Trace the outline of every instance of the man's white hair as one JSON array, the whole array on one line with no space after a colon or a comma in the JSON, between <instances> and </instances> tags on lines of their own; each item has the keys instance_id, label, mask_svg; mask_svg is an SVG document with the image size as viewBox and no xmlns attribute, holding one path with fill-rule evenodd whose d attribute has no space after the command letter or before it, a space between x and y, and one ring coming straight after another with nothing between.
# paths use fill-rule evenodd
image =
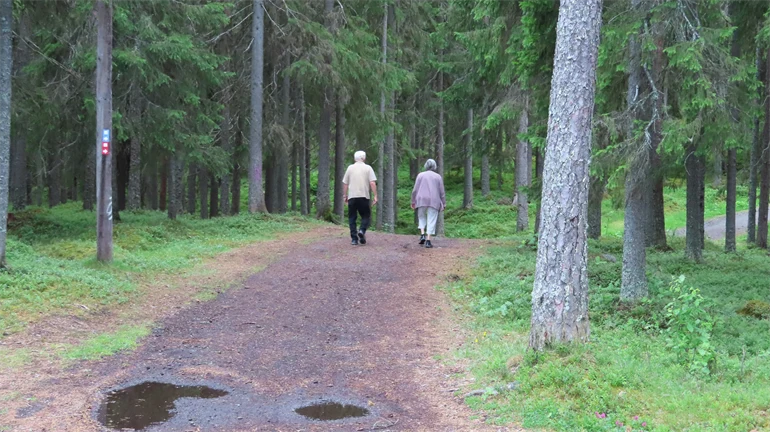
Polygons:
<instances>
[{"instance_id":1,"label":"man's white hair","mask_svg":"<svg viewBox=\"0 0 770 432\"><path fill-rule=\"evenodd\" d=\"M363 151L357 151L356 153L355 151L354 157L355 161L360 162L364 162L366 158L366 153Z\"/></svg>"}]
</instances>

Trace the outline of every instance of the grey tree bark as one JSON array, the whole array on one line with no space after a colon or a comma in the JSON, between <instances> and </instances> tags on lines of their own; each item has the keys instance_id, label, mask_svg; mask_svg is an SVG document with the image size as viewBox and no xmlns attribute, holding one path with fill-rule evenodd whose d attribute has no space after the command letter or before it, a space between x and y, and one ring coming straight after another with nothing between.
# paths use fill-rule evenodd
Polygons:
<instances>
[{"instance_id":1,"label":"grey tree bark","mask_svg":"<svg viewBox=\"0 0 770 432\"><path fill-rule=\"evenodd\" d=\"M649 181L651 185L648 195L649 205L646 240L647 245L663 250L667 248L667 242L665 228L664 188L664 179L662 163L658 150L663 137L663 121L664 109L663 96L660 89L663 84L663 68L665 60L664 50L665 38L664 27L660 22L652 26L655 37L656 49L652 63L652 79L654 86L651 97L652 107L651 111L653 123L651 134L651 141L649 149Z\"/></svg>"},{"instance_id":2,"label":"grey tree bark","mask_svg":"<svg viewBox=\"0 0 770 432\"><path fill-rule=\"evenodd\" d=\"M346 149L345 134L345 107L343 102L339 96L336 109L335 165L334 196L334 213L341 221L344 217L343 183L342 182L346 169L345 162Z\"/></svg>"},{"instance_id":3,"label":"grey tree bark","mask_svg":"<svg viewBox=\"0 0 770 432\"><path fill-rule=\"evenodd\" d=\"M726 215L725 252L735 252L736 248L736 190L737 178L736 155L736 149L733 147L728 150L727 179Z\"/></svg>"},{"instance_id":4,"label":"grey tree bark","mask_svg":"<svg viewBox=\"0 0 770 432\"><path fill-rule=\"evenodd\" d=\"M147 198L150 209L155 210L159 209L158 182L158 163L157 158L152 161L147 187Z\"/></svg>"},{"instance_id":5,"label":"grey tree bark","mask_svg":"<svg viewBox=\"0 0 770 432\"><path fill-rule=\"evenodd\" d=\"M182 206L183 186L182 180L184 165L181 155L178 150L170 157L169 178L169 194L168 217L173 220L181 213Z\"/></svg>"},{"instance_id":6,"label":"grey tree bark","mask_svg":"<svg viewBox=\"0 0 770 432\"><path fill-rule=\"evenodd\" d=\"M127 205L128 210L139 210L141 207L141 136L138 126L140 122L141 112L138 84L134 83L130 92L130 116L135 125L133 132L130 138L130 155L129 178Z\"/></svg>"},{"instance_id":7,"label":"grey tree bark","mask_svg":"<svg viewBox=\"0 0 770 432\"><path fill-rule=\"evenodd\" d=\"M686 177L686 209L687 213L686 218L686 245L685 254L688 259L698 262L702 261L703 239L701 231L703 224L703 215L700 209L701 179L701 171L704 171L700 156L696 155L697 144L693 144L688 147L685 161Z\"/></svg>"},{"instance_id":8,"label":"grey tree bark","mask_svg":"<svg viewBox=\"0 0 770 432\"><path fill-rule=\"evenodd\" d=\"M52 208L60 204L61 204L61 189L60 185L62 184L62 160L61 149L57 146L51 150L52 154L49 155L48 174L47 176L49 193L48 198L49 207Z\"/></svg>"},{"instance_id":9,"label":"grey tree bark","mask_svg":"<svg viewBox=\"0 0 770 432\"><path fill-rule=\"evenodd\" d=\"M253 0L253 11L252 34L253 34L251 72L251 108L250 131L250 159L248 176L249 180L249 213L263 212L267 213L263 185L263 174L262 170L263 160L263 139L262 135L263 115L263 76L264 64L263 60L264 52L264 0Z\"/></svg>"},{"instance_id":10,"label":"grey tree bark","mask_svg":"<svg viewBox=\"0 0 770 432\"><path fill-rule=\"evenodd\" d=\"M444 177L444 149L445 145L444 136L444 107L443 100L439 95L438 99L439 105L439 109L437 127L435 152L438 174ZM436 228L436 234L440 236L444 236L444 218L445 212L443 211L439 213ZM444 89L444 75L443 71L438 71L437 92L442 92ZM439 60L442 64L444 55L443 50L439 55Z\"/></svg>"},{"instance_id":11,"label":"grey tree bark","mask_svg":"<svg viewBox=\"0 0 770 432\"><path fill-rule=\"evenodd\" d=\"M23 127L16 127L11 137L10 164L11 177L10 182L10 201L16 211L24 209L28 201L28 179L29 175L27 165L27 130ZM21 10L18 20L18 33L16 47L12 54L12 63L13 79L18 81L27 79L22 69L28 64L30 57L30 50L27 41L31 34L28 13Z\"/></svg>"},{"instance_id":12,"label":"grey tree bark","mask_svg":"<svg viewBox=\"0 0 770 432\"><path fill-rule=\"evenodd\" d=\"M278 149L277 172L278 177L277 188L277 211L282 214L288 210L289 190L288 180L289 172L289 152L290 146L285 142L281 142ZM291 83L288 69L290 65L290 61L287 54L286 59L281 90L282 94L282 113L281 122L285 129L288 137L290 113L290 95Z\"/></svg>"},{"instance_id":13,"label":"grey tree bark","mask_svg":"<svg viewBox=\"0 0 770 432\"><path fill-rule=\"evenodd\" d=\"M535 350L541 350L554 343L577 341L585 342L589 338L587 254L586 234L588 189L592 119L595 98L596 70L601 22L602 0L562 0L559 9L548 127L546 156L543 179L542 227L538 246L535 279L532 295L532 314L529 347Z\"/></svg>"},{"instance_id":14,"label":"grey tree bark","mask_svg":"<svg viewBox=\"0 0 770 432\"><path fill-rule=\"evenodd\" d=\"M384 201L386 194L385 188L386 184L385 179L385 150L387 137L379 142L377 161L377 176L380 187L379 193ZM384 11L383 16L383 26L381 39L382 63L383 65L387 64L388 32L388 19L389 15L387 2L383 2ZM377 230L382 230L384 225L385 215L385 204L383 201L376 210L375 217L375 226ZM386 119L386 93L384 89L381 93L380 106L380 114L382 119Z\"/></svg>"},{"instance_id":15,"label":"grey tree bark","mask_svg":"<svg viewBox=\"0 0 770 432\"><path fill-rule=\"evenodd\" d=\"M757 188L759 159L761 148L760 123L760 117L758 114L754 119L754 133L752 145L750 152L749 171L748 212L748 216L747 239L748 243L756 243L756 212ZM766 75L762 73L762 69L765 63L763 62L759 45L755 48L756 78L758 82L764 81L765 85L758 87L758 93L756 101L757 107L764 99L764 90L768 84L765 80Z\"/></svg>"},{"instance_id":16,"label":"grey tree bark","mask_svg":"<svg viewBox=\"0 0 770 432\"><path fill-rule=\"evenodd\" d=\"M330 198L330 185L331 165L330 150L331 128L331 119L334 108L334 92L332 88L328 87L324 88L320 121L318 159L318 176L316 196L316 218L331 221L332 205ZM331 16L334 6L334 0L325 0L325 24L328 30L332 31L332 21ZM331 58L325 58L327 64L331 64Z\"/></svg>"},{"instance_id":17,"label":"grey tree bark","mask_svg":"<svg viewBox=\"0 0 770 432\"><path fill-rule=\"evenodd\" d=\"M528 141L521 138L528 133L529 123L528 100L519 117L519 122L516 164L515 168L516 186L516 192L514 198L514 204L517 208L517 231L521 232L529 228L529 219L528 215L529 205L529 198L526 189L530 187L531 166L530 145Z\"/></svg>"},{"instance_id":18,"label":"grey tree bark","mask_svg":"<svg viewBox=\"0 0 770 432\"><path fill-rule=\"evenodd\" d=\"M203 165L199 165L198 170L198 188L200 200L200 219L206 219L210 218L209 209L210 211L209 199L210 195L209 190L209 174L207 169Z\"/></svg>"},{"instance_id":19,"label":"grey tree bark","mask_svg":"<svg viewBox=\"0 0 770 432\"><path fill-rule=\"evenodd\" d=\"M473 128L473 108L467 110L467 117L465 143L464 189L463 200L463 208L470 209L473 207Z\"/></svg>"},{"instance_id":20,"label":"grey tree bark","mask_svg":"<svg viewBox=\"0 0 770 432\"><path fill-rule=\"evenodd\" d=\"M11 135L11 106L12 72L13 53L12 46L12 29L13 21L12 0L0 0L0 268L6 268L6 249L9 194L9 182Z\"/></svg>"},{"instance_id":21,"label":"grey tree bark","mask_svg":"<svg viewBox=\"0 0 770 432\"><path fill-rule=\"evenodd\" d=\"M232 120L231 115L229 97L226 97L223 110L223 119L221 123L220 132L221 145L226 154L233 154L234 150L231 124ZM227 170L222 176L220 183L220 190L219 213L222 215L229 215L231 212L230 191L232 187L231 182L231 174Z\"/></svg>"},{"instance_id":22,"label":"grey tree bark","mask_svg":"<svg viewBox=\"0 0 770 432\"><path fill-rule=\"evenodd\" d=\"M395 146L394 130L392 126L389 127L385 142L384 163L384 177L381 182L382 191L380 192L382 204L380 209L383 215L383 230L392 234L395 230L395 200L396 194L395 181L396 177ZM395 93L392 93L390 103L390 108L386 114L391 122L395 121L392 117L395 112Z\"/></svg>"},{"instance_id":23,"label":"grey tree bark","mask_svg":"<svg viewBox=\"0 0 770 432\"><path fill-rule=\"evenodd\" d=\"M767 249L768 245L768 209L770 190L770 158L768 154L770 151L770 101L765 100L765 123L762 138L762 142L760 154L758 158L761 170L760 175L760 190L758 216L756 239L759 247ZM765 74L765 82L770 84L770 49L768 49L766 57Z\"/></svg>"},{"instance_id":24,"label":"grey tree bark","mask_svg":"<svg viewBox=\"0 0 770 432\"><path fill-rule=\"evenodd\" d=\"M197 207L197 178L198 168L196 164L192 163L188 167L187 184L188 188L186 206L187 204L187 213L193 215L196 213Z\"/></svg>"},{"instance_id":25,"label":"grey tree bark","mask_svg":"<svg viewBox=\"0 0 770 432\"><path fill-rule=\"evenodd\" d=\"M306 110L304 96L304 87L301 87L299 94L299 116L300 128L299 147L298 151L299 155L300 195L300 206L302 215L309 215L309 179L307 167L309 163L307 156L307 149L308 141L306 127Z\"/></svg>"},{"instance_id":26,"label":"grey tree bark","mask_svg":"<svg viewBox=\"0 0 770 432\"><path fill-rule=\"evenodd\" d=\"M714 158L713 160L712 185L714 188L718 188L722 186L723 179L722 166L723 162L721 154L722 150L721 146L715 150L713 154Z\"/></svg>"},{"instance_id":27,"label":"grey tree bark","mask_svg":"<svg viewBox=\"0 0 770 432\"><path fill-rule=\"evenodd\" d=\"M219 187L218 180L216 176L210 173L209 177L210 185L209 191L210 193L209 212L209 216L213 218L219 216L219 204L218 197Z\"/></svg>"},{"instance_id":28,"label":"grey tree bark","mask_svg":"<svg viewBox=\"0 0 770 432\"><path fill-rule=\"evenodd\" d=\"M626 302L635 302L649 295L646 273L646 229L649 211L649 175L650 171L649 156L644 141L635 141L633 120L629 122L626 132L627 137L633 140L628 172L625 181L625 204L622 273L621 277L620 300ZM645 120L650 111L641 109L640 99L648 93L649 86L643 85L643 71L641 61L642 47L639 35L631 35L629 43L630 56L629 75L627 93L627 108L631 114L631 119ZM639 9L642 0L630 0L634 9Z\"/></svg>"},{"instance_id":29,"label":"grey tree bark","mask_svg":"<svg viewBox=\"0 0 770 432\"><path fill-rule=\"evenodd\" d=\"M97 0L95 7L97 26L96 87L96 132L95 136L96 144L97 226L97 260L101 262L111 262L113 257L113 214L112 177L113 151L102 154L102 139L107 138L111 139L110 146L114 144L114 138L112 131L112 6L107 4L102 0ZM109 137L103 137L105 130Z\"/></svg>"},{"instance_id":30,"label":"grey tree bark","mask_svg":"<svg viewBox=\"0 0 770 432\"><path fill-rule=\"evenodd\" d=\"M601 236L602 230L601 226L602 218L602 201L606 186L606 180L600 175L592 175L590 178L588 212L588 223L587 234L588 238L594 239L598 240Z\"/></svg>"}]
</instances>

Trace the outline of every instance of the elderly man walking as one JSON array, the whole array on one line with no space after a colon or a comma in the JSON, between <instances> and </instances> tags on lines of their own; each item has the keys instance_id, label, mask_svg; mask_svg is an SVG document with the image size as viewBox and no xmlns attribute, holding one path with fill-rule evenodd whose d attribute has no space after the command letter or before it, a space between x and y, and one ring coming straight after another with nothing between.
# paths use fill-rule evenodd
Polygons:
<instances>
[{"instance_id":1,"label":"elderly man walking","mask_svg":"<svg viewBox=\"0 0 770 432\"><path fill-rule=\"evenodd\" d=\"M349 225L352 245L366 244L366 239L365 234L370 224L371 216L371 206L377 205L377 198L376 177L374 171L371 166L365 163L366 155L365 151L357 151L354 155L355 163L348 167L343 178L343 200L348 203ZM357 229L357 218L360 213L362 221L359 229ZM370 207L370 189L373 196Z\"/></svg>"}]
</instances>

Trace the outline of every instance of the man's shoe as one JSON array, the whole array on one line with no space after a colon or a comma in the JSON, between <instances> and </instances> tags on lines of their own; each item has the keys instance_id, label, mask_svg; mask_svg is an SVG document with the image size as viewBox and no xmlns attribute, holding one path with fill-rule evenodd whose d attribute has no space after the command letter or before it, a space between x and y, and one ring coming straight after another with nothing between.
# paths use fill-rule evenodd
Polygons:
<instances>
[{"instance_id":1,"label":"man's shoe","mask_svg":"<svg viewBox=\"0 0 770 432\"><path fill-rule=\"evenodd\" d=\"M359 243L358 239L352 239L351 241L351 245L358 245Z\"/></svg>"},{"instance_id":2,"label":"man's shoe","mask_svg":"<svg viewBox=\"0 0 770 432\"><path fill-rule=\"evenodd\" d=\"M425 243L425 248L431 248L433 247L431 241L429 240L428 239Z\"/></svg>"},{"instance_id":3,"label":"man's shoe","mask_svg":"<svg viewBox=\"0 0 770 432\"><path fill-rule=\"evenodd\" d=\"M426 242L426 235L422 234L420 237L419 243L420 245L424 245Z\"/></svg>"},{"instance_id":4,"label":"man's shoe","mask_svg":"<svg viewBox=\"0 0 770 432\"><path fill-rule=\"evenodd\" d=\"M358 237L360 242L360 244L365 245L366 243L366 239L365 234L363 231L359 231L358 233Z\"/></svg>"}]
</instances>

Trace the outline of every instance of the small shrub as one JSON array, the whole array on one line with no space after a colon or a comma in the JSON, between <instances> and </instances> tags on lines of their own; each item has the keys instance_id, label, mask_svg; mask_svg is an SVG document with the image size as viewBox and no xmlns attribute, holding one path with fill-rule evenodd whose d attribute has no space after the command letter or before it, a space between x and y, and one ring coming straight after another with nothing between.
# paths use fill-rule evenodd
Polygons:
<instances>
[{"instance_id":1,"label":"small shrub","mask_svg":"<svg viewBox=\"0 0 770 432\"><path fill-rule=\"evenodd\" d=\"M668 327L666 331L668 339L667 346L675 352L681 364L686 365L691 373L696 374L707 375L711 373L716 356L715 348L711 342L714 325L714 320L704 307L705 301L698 289L684 285L685 277L681 276L673 280L669 288L675 299L666 305L665 312Z\"/></svg>"},{"instance_id":2,"label":"small shrub","mask_svg":"<svg viewBox=\"0 0 770 432\"><path fill-rule=\"evenodd\" d=\"M762 319L770 318L770 303L764 301L758 300L750 300L741 308L737 312L742 315Z\"/></svg>"}]
</instances>

